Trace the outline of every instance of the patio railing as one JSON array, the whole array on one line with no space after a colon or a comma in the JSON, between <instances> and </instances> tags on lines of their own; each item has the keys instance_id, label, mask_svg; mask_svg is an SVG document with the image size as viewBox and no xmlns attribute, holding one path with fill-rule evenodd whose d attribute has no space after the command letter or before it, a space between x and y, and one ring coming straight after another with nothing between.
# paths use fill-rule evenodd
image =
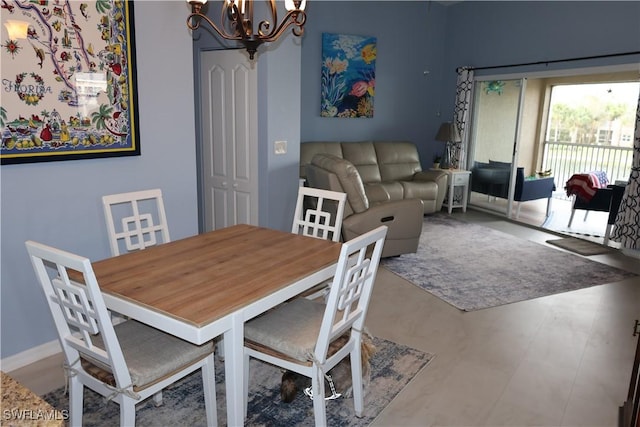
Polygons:
<instances>
[{"instance_id":1,"label":"patio railing","mask_svg":"<svg viewBox=\"0 0 640 427\"><path fill-rule=\"evenodd\" d=\"M605 171L610 182L613 183L617 180L628 181L632 163L633 149L619 147L550 142L544 142L543 170L552 170L558 192L564 192L565 183L573 174L600 170Z\"/></svg>"}]
</instances>

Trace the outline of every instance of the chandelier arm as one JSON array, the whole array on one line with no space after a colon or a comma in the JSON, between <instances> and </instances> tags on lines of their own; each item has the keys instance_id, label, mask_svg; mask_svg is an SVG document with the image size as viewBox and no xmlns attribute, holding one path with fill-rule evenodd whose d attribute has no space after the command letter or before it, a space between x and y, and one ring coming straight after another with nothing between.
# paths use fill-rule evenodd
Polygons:
<instances>
[{"instance_id":1,"label":"chandelier arm","mask_svg":"<svg viewBox=\"0 0 640 427\"><path fill-rule=\"evenodd\" d=\"M277 11L275 0L268 0L268 6L271 18L270 20L261 20L257 27L258 32L258 36L261 40L265 40L272 36L276 27L272 28L271 22L276 23L278 22ZM270 29L271 27L271 31L267 32Z\"/></svg>"},{"instance_id":2,"label":"chandelier arm","mask_svg":"<svg viewBox=\"0 0 640 427\"><path fill-rule=\"evenodd\" d=\"M304 31L303 25L306 23L306 12L299 10L294 10L287 13L281 23L268 34L262 34L260 31L259 37L264 42L270 42L276 40L285 30L294 25L293 32L296 36L301 36ZM262 21L259 25L262 26Z\"/></svg>"},{"instance_id":3,"label":"chandelier arm","mask_svg":"<svg viewBox=\"0 0 640 427\"><path fill-rule=\"evenodd\" d=\"M246 39L246 33L245 23L242 21L243 15L241 15L237 5L233 2L228 3L224 0L221 9L221 15L220 22L225 23L225 15L228 20L230 25L234 32L233 36L233 40L242 40Z\"/></svg>"},{"instance_id":4,"label":"chandelier arm","mask_svg":"<svg viewBox=\"0 0 640 427\"><path fill-rule=\"evenodd\" d=\"M194 13L196 12L190 14L187 18L187 25L189 29L193 31L200 28L201 20L205 20L222 38L229 40L241 40L244 38L241 36L228 34L226 31L220 30L216 24L209 18L205 15L201 13Z\"/></svg>"}]
</instances>

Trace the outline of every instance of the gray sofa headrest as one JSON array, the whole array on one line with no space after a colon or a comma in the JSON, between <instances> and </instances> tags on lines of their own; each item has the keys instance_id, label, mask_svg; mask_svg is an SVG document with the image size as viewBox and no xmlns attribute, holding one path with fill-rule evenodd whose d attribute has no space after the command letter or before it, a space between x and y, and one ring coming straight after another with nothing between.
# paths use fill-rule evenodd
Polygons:
<instances>
[{"instance_id":1,"label":"gray sofa headrest","mask_svg":"<svg viewBox=\"0 0 640 427\"><path fill-rule=\"evenodd\" d=\"M365 192L363 183L359 173L355 166L350 162L334 155L320 153L314 156L311 161L311 165L332 173L337 177L342 189L347 195L347 200L352 209L355 213L360 213L369 209L369 202Z\"/></svg>"}]
</instances>

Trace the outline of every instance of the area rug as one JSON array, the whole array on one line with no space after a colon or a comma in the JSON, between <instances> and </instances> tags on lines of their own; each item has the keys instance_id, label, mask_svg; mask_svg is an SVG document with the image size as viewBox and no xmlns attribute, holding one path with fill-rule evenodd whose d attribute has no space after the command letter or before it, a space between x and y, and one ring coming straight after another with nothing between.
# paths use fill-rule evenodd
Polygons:
<instances>
[{"instance_id":1,"label":"area rug","mask_svg":"<svg viewBox=\"0 0 640 427\"><path fill-rule=\"evenodd\" d=\"M548 243L581 255L588 256L602 254L611 252L613 249L598 244L574 237L569 237L567 238L552 239L545 241Z\"/></svg>"},{"instance_id":2,"label":"area rug","mask_svg":"<svg viewBox=\"0 0 640 427\"><path fill-rule=\"evenodd\" d=\"M383 259L381 265L409 281L461 310L472 311L618 281L636 275L588 259L516 237L481 225L469 223L440 214L425 217L417 253Z\"/></svg>"},{"instance_id":3,"label":"area rug","mask_svg":"<svg viewBox=\"0 0 640 427\"><path fill-rule=\"evenodd\" d=\"M327 401L327 425L365 426L370 424L377 416L410 381L418 373L433 359L434 355L378 338L373 338L377 351L371 360L372 375L370 383L365 392L365 412L363 418L357 418L353 409L353 399L343 398ZM252 359L250 367L249 400L246 426L282 425L291 426L313 426L314 422L312 401L301 392L292 403L283 403L280 399L280 384L282 371L277 367ZM136 426L205 426L206 420L201 375L199 371L163 390L163 405L156 408L150 398L136 407ZM119 424L119 406L85 387L83 426L112 426ZM216 360L216 384L218 419L219 425L226 425L226 404L224 388L224 363ZM61 388L42 397L58 410L68 409L68 394Z\"/></svg>"}]
</instances>

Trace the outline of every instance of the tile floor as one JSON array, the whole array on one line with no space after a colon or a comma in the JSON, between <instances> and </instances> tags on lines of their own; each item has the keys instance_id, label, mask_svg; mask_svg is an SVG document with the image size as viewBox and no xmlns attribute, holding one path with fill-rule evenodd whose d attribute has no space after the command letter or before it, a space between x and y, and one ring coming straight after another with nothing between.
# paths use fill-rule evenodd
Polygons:
<instances>
[{"instance_id":1,"label":"tile floor","mask_svg":"<svg viewBox=\"0 0 640 427\"><path fill-rule=\"evenodd\" d=\"M386 270L380 270L367 322L372 334L436 354L435 358L397 397L380 415L374 426L617 426L618 407L626 400L637 337L632 336L634 321L640 318L640 277L576 291L468 313L462 312ZM17 379L40 394L63 385L61 359L55 356L10 373ZM456 209L453 216L488 226L543 244L549 235L543 231L501 220L491 215L471 210L464 214ZM626 257L617 252L591 257L591 259L640 273L640 260Z\"/></svg>"}]
</instances>

